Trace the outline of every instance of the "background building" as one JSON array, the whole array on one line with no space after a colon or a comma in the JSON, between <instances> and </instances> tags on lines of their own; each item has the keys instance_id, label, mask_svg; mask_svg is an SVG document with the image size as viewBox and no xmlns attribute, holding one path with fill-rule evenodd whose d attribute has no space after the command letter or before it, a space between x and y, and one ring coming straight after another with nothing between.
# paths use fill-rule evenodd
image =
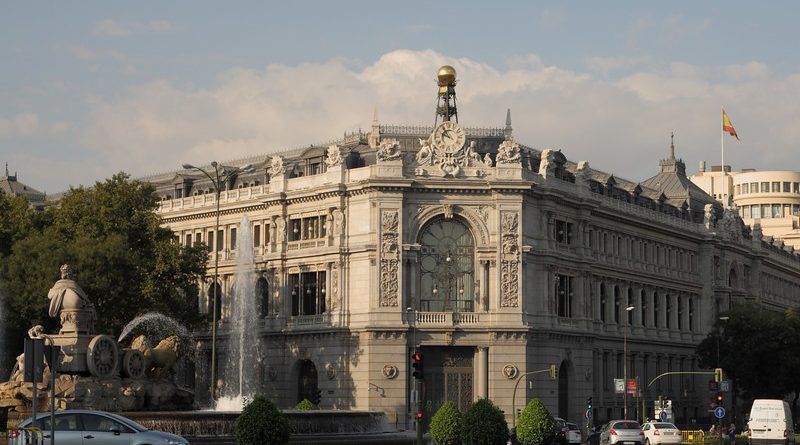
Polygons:
<instances>
[{"instance_id":1,"label":"background building","mask_svg":"<svg viewBox=\"0 0 800 445\"><path fill-rule=\"evenodd\" d=\"M220 260L221 330L225 332L237 250L253 248L259 273L256 297L261 303L261 323L257 336L265 351L260 386L286 408L320 388L323 408L380 409L402 425L412 411L410 354L418 344L425 358L424 407L432 413L447 399L463 408L479 397L490 397L510 418L515 378L525 372L558 366L557 381L538 375L517 393L517 408L539 396L554 414L582 423L587 397L592 396L595 423L623 416L625 398L614 391L613 378L636 377L641 385L663 372L699 370L694 349L721 314L740 301L753 301L778 309L800 303L800 257L790 248L779 246L746 227L736 213L725 209L686 178L684 163L671 152L654 177L637 183L591 168L587 161L570 162L559 150L538 150L515 142L509 113L502 128L463 128L458 125L452 86L446 81L440 86L437 127L384 126L375 120L369 133L349 134L337 142L230 162L234 166L253 165L253 170L231 177L220 197L221 220L218 232L212 183L189 169L144 178L156 185L163 199L160 214L182 244L207 243ZM645 395L671 398L679 422L708 417L707 376L660 379ZM252 220L253 246L236 245L236 231L244 213ZM199 297L199 307L207 311L214 284L210 272ZM627 401L629 418L637 415L642 401L631 395ZM198 339L208 361L208 337ZM209 377L200 373L198 387Z\"/></svg>"},{"instance_id":2,"label":"background building","mask_svg":"<svg viewBox=\"0 0 800 445\"><path fill-rule=\"evenodd\" d=\"M25 196L32 207L39 208L43 208L45 205L45 193L39 191L25 184L18 181L16 171L14 175L9 175L8 165L6 162L5 167L5 175L0 177L0 192L4 193L10 196Z\"/></svg>"},{"instance_id":3,"label":"background building","mask_svg":"<svg viewBox=\"0 0 800 445\"><path fill-rule=\"evenodd\" d=\"M713 167L711 172L706 172L702 162L699 173L690 180L723 203L727 196L732 196L732 200L746 224L753 228L757 225L763 234L783 242L787 245L800 249L800 172L784 171L758 171L750 169L734 172L727 165L725 176L717 165Z\"/></svg>"}]
</instances>

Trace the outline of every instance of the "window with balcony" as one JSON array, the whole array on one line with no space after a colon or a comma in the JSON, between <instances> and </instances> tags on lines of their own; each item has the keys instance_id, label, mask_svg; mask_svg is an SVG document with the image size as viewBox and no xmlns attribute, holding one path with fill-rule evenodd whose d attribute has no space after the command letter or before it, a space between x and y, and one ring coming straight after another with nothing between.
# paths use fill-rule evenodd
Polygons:
<instances>
[{"instance_id":1,"label":"window with balcony","mask_svg":"<svg viewBox=\"0 0 800 445\"><path fill-rule=\"evenodd\" d=\"M555 278L555 296L557 304L557 315L560 317L571 318L573 317L572 308L572 300L573 294L572 281L573 277L559 274Z\"/></svg>"},{"instance_id":2,"label":"window with balcony","mask_svg":"<svg viewBox=\"0 0 800 445\"><path fill-rule=\"evenodd\" d=\"M326 231L325 226L326 220L326 216L322 215L323 216L316 216L290 219L289 224L289 241L296 241L311 240L323 238L326 236Z\"/></svg>"},{"instance_id":3,"label":"window with balcony","mask_svg":"<svg viewBox=\"0 0 800 445\"><path fill-rule=\"evenodd\" d=\"M325 278L326 274L323 270L316 272L307 272L294 274L290 274L288 282L291 296L292 308L292 316L309 315L321 314L325 312Z\"/></svg>"},{"instance_id":4,"label":"window with balcony","mask_svg":"<svg viewBox=\"0 0 800 445\"><path fill-rule=\"evenodd\" d=\"M475 249L473 237L466 225L455 219L438 219L426 226L420 236L419 310L429 312L444 312L448 311L473 312L475 299L475 280L474 261Z\"/></svg>"}]
</instances>

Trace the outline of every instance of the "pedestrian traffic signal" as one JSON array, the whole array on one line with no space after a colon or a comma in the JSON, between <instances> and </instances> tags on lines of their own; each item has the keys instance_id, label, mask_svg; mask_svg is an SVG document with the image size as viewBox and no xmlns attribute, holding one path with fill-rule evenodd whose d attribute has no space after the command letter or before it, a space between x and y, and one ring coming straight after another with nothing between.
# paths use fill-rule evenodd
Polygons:
<instances>
[{"instance_id":1,"label":"pedestrian traffic signal","mask_svg":"<svg viewBox=\"0 0 800 445\"><path fill-rule=\"evenodd\" d=\"M321 390L317 389L312 393L312 400L311 400L314 405L319 405L321 401Z\"/></svg>"},{"instance_id":2,"label":"pedestrian traffic signal","mask_svg":"<svg viewBox=\"0 0 800 445\"><path fill-rule=\"evenodd\" d=\"M714 371L714 380L717 382L721 382L723 379L723 372L722 368L715 368Z\"/></svg>"},{"instance_id":3,"label":"pedestrian traffic signal","mask_svg":"<svg viewBox=\"0 0 800 445\"><path fill-rule=\"evenodd\" d=\"M721 392L717 392L716 398L717 402L721 403L723 400L723 393Z\"/></svg>"},{"instance_id":4,"label":"pedestrian traffic signal","mask_svg":"<svg viewBox=\"0 0 800 445\"><path fill-rule=\"evenodd\" d=\"M593 407L592 402L593 400L591 396L589 397L587 397L586 406L587 410L591 411Z\"/></svg>"},{"instance_id":5,"label":"pedestrian traffic signal","mask_svg":"<svg viewBox=\"0 0 800 445\"><path fill-rule=\"evenodd\" d=\"M423 358L421 353L417 351L412 354L412 358L413 364L412 363L413 370L413 374L412 374L415 379L422 380L424 376L423 373Z\"/></svg>"}]
</instances>

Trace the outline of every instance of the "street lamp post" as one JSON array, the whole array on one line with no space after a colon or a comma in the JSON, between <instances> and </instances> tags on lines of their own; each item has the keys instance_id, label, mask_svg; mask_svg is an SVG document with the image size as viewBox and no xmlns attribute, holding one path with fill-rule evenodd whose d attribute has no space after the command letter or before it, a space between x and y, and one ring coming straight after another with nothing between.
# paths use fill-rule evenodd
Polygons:
<instances>
[{"instance_id":1,"label":"street lamp post","mask_svg":"<svg viewBox=\"0 0 800 445\"><path fill-rule=\"evenodd\" d=\"M189 170L195 170L205 175L211 182L215 192L216 208L215 216L214 243L214 267L213 290L212 325L211 358L211 373L210 395L212 400L216 399L216 336L218 305L218 288L219 290L218 277L219 253L221 250L219 242L220 197L223 185L231 176L244 172L248 172L252 170L252 166L249 164L239 167L226 167L214 161L210 164L213 169L213 175L203 168L197 167L191 164L183 164L183 168Z\"/></svg>"},{"instance_id":2,"label":"street lamp post","mask_svg":"<svg viewBox=\"0 0 800 445\"><path fill-rule=\"evenodd\" d=\"M626 312L626 318L625 316L626 325L623 331L623 366L624 370L623 372L624 376L623 409L623 416L624 420L627 420L627 391L628 387L627 370L627 332L630 326L630 323L628 323L628 313L636 308L633 306L629 306L625 308Z\"/></svg>"}]
</instances>

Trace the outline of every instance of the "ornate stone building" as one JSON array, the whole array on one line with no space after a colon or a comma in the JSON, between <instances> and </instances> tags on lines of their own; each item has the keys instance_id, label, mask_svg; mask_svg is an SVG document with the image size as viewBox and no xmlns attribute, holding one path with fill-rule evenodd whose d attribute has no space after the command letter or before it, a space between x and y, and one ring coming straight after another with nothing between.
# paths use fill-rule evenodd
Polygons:
<instances>
[{"instance_id":1,"label":"ornate stone building","mask_svg":"<svg viewBox=\"0 0 800 445\"><path fill-rule=\"evenodd\" d=\"M410 354L418 344L425 360L423 401L431 413L446 399L464 408L477 397L490 397L510 417L515 378L525 372L558 366L557 381L539 373L518 391L516 407L540 396L554 414L581 423L587 397L592 396L596 422L622 417L623 397L614 393L613 378L637 377L641 385L662 372L698 370L694 349L720 315L739 301L754 301L776 309L800 303L800 258L793 250L772 245L688 181L683 162L672 154L661 162L659 174L642 183L626 180L590 167L587 161L570 162L560 150L535 149L514 140L509 112L505 128L462 128L457 122L453 82L444 81L435 127L388 126L375 120L369 133L348 134L338 142L230 162L231 166L253 165L250 171L228 178L220 197L220 227L215 237L216 200L210 180L188 169L150 177L163 198L160 213L180 243L207 243L220 261L221 340L223 344L237 250L254 248L259 279L256 296L261 303L261 323L257 338L265 347L260 386L283 407L291 407L316 387L322 391L322 408L381 409L402 425L413 408ZM661 379L647 396L662 394L672 399L679 422L707 417L707 377ZM235 232L244 213L252 220L253 246L237 245ZM213 274L211 270L198 297L201 310L209 308ZM629 397L628 414L633 417L641 404ZM200 339L200 347L209 350L207 337Z\"/></svg>"}]
</instances>

